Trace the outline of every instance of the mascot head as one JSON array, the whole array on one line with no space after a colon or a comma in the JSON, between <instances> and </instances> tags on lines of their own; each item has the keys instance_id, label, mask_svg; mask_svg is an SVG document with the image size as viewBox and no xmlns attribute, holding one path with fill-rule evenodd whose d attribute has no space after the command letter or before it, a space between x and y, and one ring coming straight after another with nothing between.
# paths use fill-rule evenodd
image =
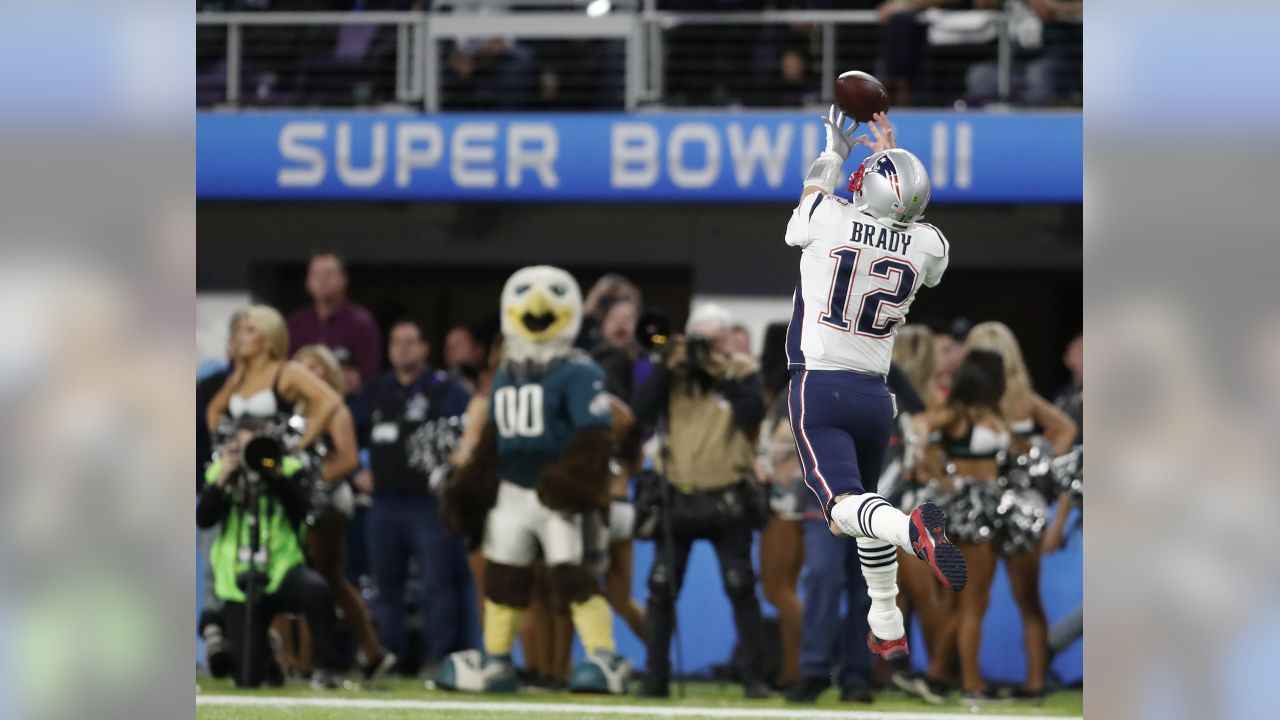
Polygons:
<instances>
[{"instance_id":1,"label":"mascot head","mask_svg":"<svg viewBox=\"0 0 1280 720\"><path fill-rule=\"evenodd\" d=\"M547 363L570 352L580 329L582 320L582 298L578 284L568 272L556 267L541 265L522 268L512 275L504 285L501 302L501 326L505 341L505 352L507 359L518 363L531 362L538 364Z\"/></svg>"}]
</instances>

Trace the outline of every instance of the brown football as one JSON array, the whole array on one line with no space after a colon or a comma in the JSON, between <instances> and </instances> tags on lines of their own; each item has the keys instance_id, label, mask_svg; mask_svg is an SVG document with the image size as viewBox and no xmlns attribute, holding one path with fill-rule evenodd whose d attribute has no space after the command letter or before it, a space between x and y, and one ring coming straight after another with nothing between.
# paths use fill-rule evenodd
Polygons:
<instances>
[{"instance_id":1,"label":"brown football","mask_svg":"<svg viewBox=\"0 0 1280 720\"><path fill-rule=\"evenodd\" d=\"M834 91L836 104L847 115L863 123L872 120L875 113L889 111L889 98L884 85L875 77L867 73L855 70L843 73L835 81Z\"/></svg>"}]
</instances>

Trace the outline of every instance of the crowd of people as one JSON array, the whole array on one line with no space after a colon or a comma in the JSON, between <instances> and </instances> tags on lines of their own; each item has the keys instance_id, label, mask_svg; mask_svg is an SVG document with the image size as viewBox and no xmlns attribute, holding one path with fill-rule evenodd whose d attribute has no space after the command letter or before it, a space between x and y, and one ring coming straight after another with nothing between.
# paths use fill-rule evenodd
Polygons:
<instances>
[{"instance_id":1,"label":"crowd of people","mask_svg":"<svg viewBox=\"0 0 1280 720\"><path fill-rule=\"evenodd\" d=\"M996 53L996 21L989 11L1007 10L1014 52L1008 101L1029 106L1079 105L1081 97L1082 0L869 0L861 2L746 0L659 0L658 10L704 12L780 9L856 9L876 11L877 25L838 25L835 59L840 67L866 68L885 81L895 106L949 106L958 100L980 105L1000 99ZM548 109L555 110L622 109L624 102L625 56L622 41L590 38L536 40L496 37L445 39L441 51L441 108L448 110ZM817 104L821 96L822 33L815 23L794 23L786 25L678 25L664 32L663 104L677 106L736 106L790 107ZM244 26L241 103L280 106L333 106L370 105L395 102L396 30L393 26L352 25L348 26ZM199 10L333 11L433 9L430 0L386 0L354 3L345 0L199 0ZM197 29L198 105L216 105L225 100L225 29L208 24ZM474 2L451 8L452 12L537 11L537 7L508 7L504 2ZM545 9L580 9L570 3Z\"/></svg>"},{"instance_id":2,"label":"crowd of people","mask_svg":"<svg viewBox=\"0 0 1280 720\"><path fill-rule=\"evenodd\" d=\"M1078 612L1051 633L1039 592L1041 557L1064 546L1071 507L1081 502L1078 455L1082 441L1082 338L1076 337L1063 356L1074 380L1050 401L1034 391L1016 337L1000 322L899 327L888 381L897 399L898 425L878 492L907 508L927 497L945 505L970 574L965 590L944 594L922 563L897 562L898 603L921 626L930 663L924 673L874 660L867 648L869 598L855 543L832 535L816 498L806 487L788 417L785 323L768 327L760 357L752 356L749 331L714 304L694 308L682 333L645 309L640 291L622 275L602 276L586 294L576 346L601 368L610 402L604 412L613 419L608 501L597 543L583 551L610 609L646 643L645 670L636 693L648 697L668 696L675 611L692 545L704 539L714 548L739 641L730 666L748 699L782 692L794 702L812 702L835 683L843 701L868 702L888 683L935 703L956 689L973 702L1000 700L977 664L995 567L1003 561L1022 620L1027 654L1025 680L1008 695L1035 700L1053 689L1049 661L1080 636ZM348 298L346 271L337 255L313 255L306 278L311 304L286 317L264 304L245 308L231 318L226 366L197 385L197 516L207 579L198 632L205 639L209 672L248 685L284 682L291 674L326 689L353 672L368 683L390 672L431 677L450 654L480 646L487 582L503 581L486 564L482 538L453 532L441 512L442 490L487 442L479 435L487 417L518 425L526 419L489 406L494 379L505 359L497 322L486 328L455 326L445 336L441 365L433 368L423 327L412 319L395 320L384 338L371 313ZM547 567L535 566L521 630L522 683L561 688L570 682L572 635L577 618L555 596ZM656 543L643 604L631 588L633 540ZM781 662L769 672L759 591L776 612Z\"/></svg>"}]
</instances>

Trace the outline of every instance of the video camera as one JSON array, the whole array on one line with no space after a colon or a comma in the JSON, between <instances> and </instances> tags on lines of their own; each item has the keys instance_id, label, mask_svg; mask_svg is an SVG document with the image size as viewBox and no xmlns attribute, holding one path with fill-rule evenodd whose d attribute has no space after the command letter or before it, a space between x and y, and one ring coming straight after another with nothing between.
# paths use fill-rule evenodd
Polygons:
<instances>
[{"instance_id":1,"label":"video camera","mask_svg":"<svg viewBox=\"0 0 1280 720\"><path fill-rule=\"evenodd\" d=\"M240 463L245 475L254 483L266 474L277 475L281 474L284 454L284 443L271 433L261 433L256 435L240 448Z\"/></svg>"},{"instance_id":2,"label":"video camera","mask_svg":"<svg viewBox=\"0 0 1280 720\"><path fill-rule=\"evenodd\" d=\"M644 313L637 322L636 340L655 362L665 362L673 347L672 341L674 337L671 318L664 311L657 309ZM712 341L705 336L697 333L690 333L684 340L687 352L689 366L694 369L704 368L709 364L712 354Z\"/></svg>"},{"instance_id":3,"label":"video camera","mask_svg":"<svg viewBox=\"0 0 1280 720\"><path fill-rule=\"evenodd\" d=\"M649 356L656 361L664 361L671 351L672 325L670 317L663 310L655 309L642 314L636 324L636 341Z\"/></svg>"},{"instance_id":4,"label":"video camera","mask_svg":"<svg viewBox=\"0 0 1280 720\"><path fill-rule=\"evenodd\" d=\"M282 475L284 456L297 454L294 449L297 443L297 439L305 428L305 420L297 415L286 420L251 418L227 419L215 430L215 441L218 446L223 446L245 431L252 433L252 437L240 445L238 453L239 469L234 483L258 483L266 476L277 476Z\"/></svg>"}]
</instances>

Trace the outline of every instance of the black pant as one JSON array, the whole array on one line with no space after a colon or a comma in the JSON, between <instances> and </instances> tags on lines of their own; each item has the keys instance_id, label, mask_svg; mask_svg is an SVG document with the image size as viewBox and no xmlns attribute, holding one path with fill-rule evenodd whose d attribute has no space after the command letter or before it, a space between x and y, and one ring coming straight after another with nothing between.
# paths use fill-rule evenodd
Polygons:
<instances>
[{"instance_id":1,"label":"black pant","mask_svg":"<svg viewBox=\"0 0 1280 720\"><path fill-rule=\"evenodd\" d=\"M257 686L267 678L269 668L275 663L267 641L267 633L271 621L278 613L301 613L306 617L312 636L313 648L329 648L332 640L335 619L333 601L328 587L320 574L300 564L288 571L275 593L264 595L258 607L254 608L249 646L245 644L246 604L239 602L225 602L221 611L224 635L230 646L235 665L233 676L238 686ZM247 679L243 671L245 664L252 657ZM316 654L317 659L324 655Z\"/></svg>"},{"instance_id":2,"label":"black pant","mask_svg":"<svg viewBox=\"0 0 1280 720\"><path fill-rule=\"evenodd\" d=\"M670 675L669 648L675 621L675 600L680 591L693 541L704 538L713 545L720 568L725 591L731 602L739 645L739 670L744 678L759 678L762 635L761 611L755 588L756 580L751 560L752 530L750 522L742 518L727 518L722 525L693 529L674 527L670 562L674 564L674 571L669 567L663 527L659 527L655 540L655 557L648 583L647 622L647 659L649 672L665 680Z\"/></svg>"}]
</instances>

